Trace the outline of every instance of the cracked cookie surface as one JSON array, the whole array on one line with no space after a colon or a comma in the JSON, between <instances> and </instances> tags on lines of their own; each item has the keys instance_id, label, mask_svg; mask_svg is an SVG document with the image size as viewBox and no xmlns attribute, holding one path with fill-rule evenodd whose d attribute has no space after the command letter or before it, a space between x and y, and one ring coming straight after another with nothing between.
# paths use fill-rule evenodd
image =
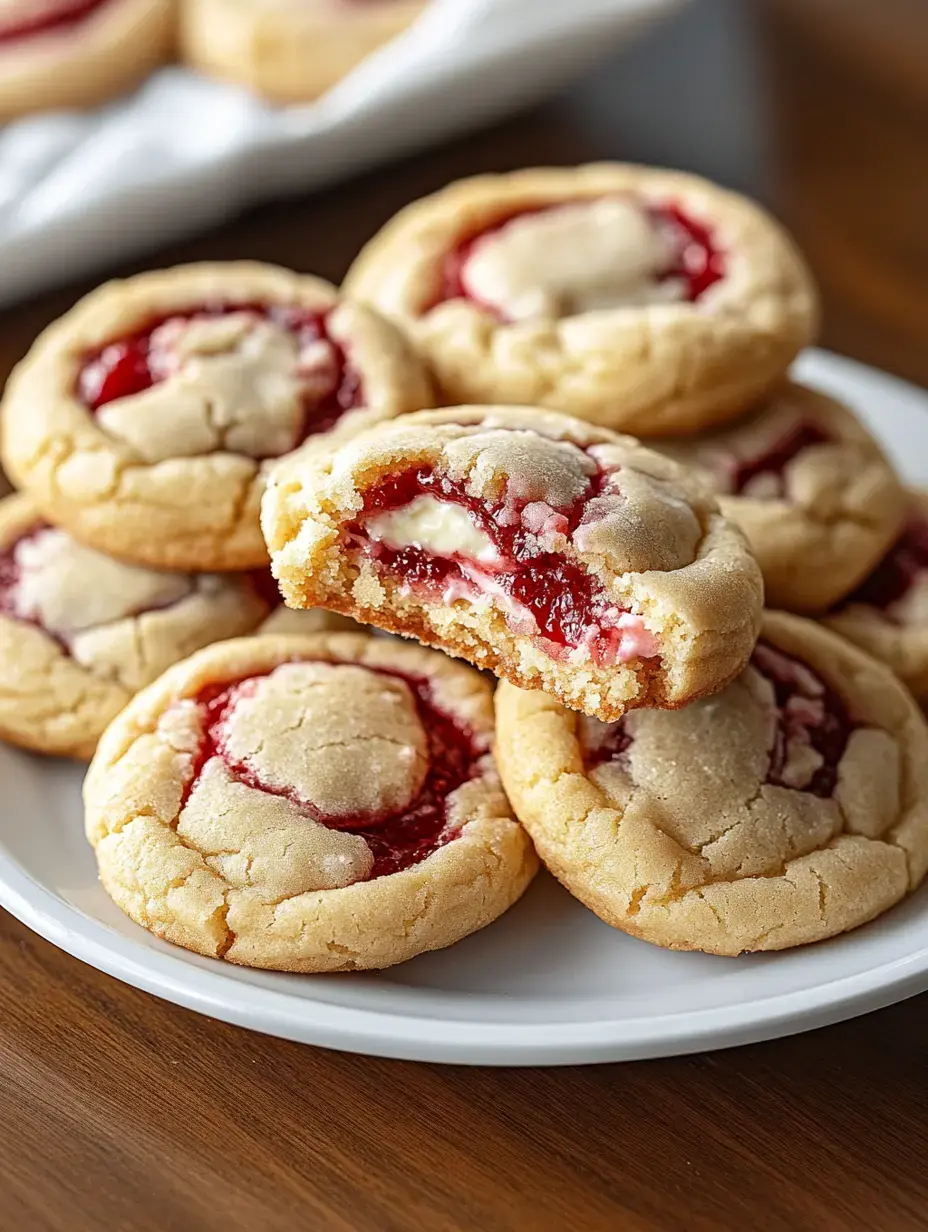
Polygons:
<instances>
[{"instance_id":1,"label":"cracked cookie surface","mask_svg":"<svg viewBox=\"0 0 928 1232\"><path fill-rule=\"evenodd\" d=\"M90 758L100 734L135 692L155 679L164 669L210 642L250 632L267 614L269 605L249 576L166 573L126 564L80 545L65 532L46 524L28 497L16 495L0 502L0 737L39 752Z\"/></svg>"},{"instance_id":2,"label":"cracked cookie surface","mask_svg":"<svg viewBox=\"0 0 928 1232\"><path fill-rule=\"evenodd\" d=\"M212 646L172 669L131 703L104 735L85 783L86 827L106 890L127 914L157 935L197 952L244 965L300 972L382 968L448 945L492 922L522 894L538 865L529 838L514 819L496 776L492 753L494 725L491 689L477 672L425 649L354 634L322 634L302 638L263 636Z\"/></svg>"},{"instance_id":3,"label":"cracked cookie surface","mask_svg":"<svg viewBox=\"0 0 928 1232\"><path fill-rule=\"evenodd\" d=\"M352 70L365 57L406 29L426 7L426 0L239 0L231 5L225 0L185 0L180 11L180 44L182 57L190 64L207 73L248 86L266 98L285 103L316 99Z\"/></svg>"},{"instance_id":4,"label":"cracked cookie surface","mask_svg":"<svg viewBox=\"0 0 928 1232\"><path fill-rule=\"evenodd\" d=\"M11 376L2 405L2 459L17 485L28 491L46 517L98 551L157 568L217 570L256 568L268 559L259 528L259 504L269 467L282 456L313 444L323 432L353 429L431 404L431 387L423 367L394 327L369 309L338 298L335 288L320 280L256 262L187 265L107 284L88 296L44 332Z\"/></svg>"},{"instance_id":5,"label":"cracked cookie surface","mask_svg":"<svg viewBox=\"0 0 928 1232\"><path fill-rule=\"evenodd\" d=\"M524 408L464 407L412 415L282 465L271 478L262 513L274 571L288 605L331 608L388 631L417 638L529 688L545 688L573 707L609 720L637 705L678 706L721 687L741 669L750 655L761 615L761 576L740 532L722 517L702 481L633 440L556 413Z\"/></svg>"},{"instance_id":6,"label":"cracked cookie surface","mask_svg":"<svg viewBox=\"0 0 928 1232\"><path fill-rule=\"evenodd\" d=\"M0 122L35 111L95 106L135 86L171 52L174 36L174 12L171 0L16 0L0 5Z\"/></svg>"},{"instance_id":7,"label":"cracked cookie surface","mask_svg":"<svg viewBox=\"0 0 928 1232\"><path fill-rule=\"evenodd\" d=\"M750 201L690 175L621 163L563 169L543 168L463 180L402 210L364 249L349 272L345 289L397 321L412 336L435 371L446 402L537 405L567 412L614 429L652 436L699 430L735 417L780 379L799 350L813 338L817 324L817 300L812 280L791 241L774 221Z\"/></svg>"},{"instance_id":8,"label":"cracked cookie surface","mask_svg":"<svg viewBox=\"0 0 928 1232\"><path fill-rule=\"evenodd\" d=\"M870 575L825 618L826 624L887 664L919 698L928 698L928 492L909 491L907 515L902 532Z\"/></svg>"},{"instance_id":9,"label":"cracked cookie surface","mask_svg":"<svg viewBox=\"0 0 928 1232\"><path fill-rule=\"evenodd\" d=\"M542 860L572 893L612 926L659 945L726 955L786 948L834 936L874 918L918 886L928 866L928 726L914 701L886 667L811 621L769 612L755 655L746 671L720 695L677 712L638 711L609 726L573 714L543 694L520 691L505 683L497 690L498 762L505 787Z\"/></svg>"},{"instance_id":10,"label":"cracked cookie surface","mask_svg":"<svg viewBox=\"0 0 928 1232\"><path fill-rule=\"evenodd\" d=\"M820 612L830 607L865 577L900 532L905 510L905 493L878 444L852 412L833 398L798 384L785 383L754 413L727 428L693 437L653 442L653 447L687 466L698 466L716 493L722 511L745 532L762 569L768 606L798 612Z\"/></svg>"}]
</instances>

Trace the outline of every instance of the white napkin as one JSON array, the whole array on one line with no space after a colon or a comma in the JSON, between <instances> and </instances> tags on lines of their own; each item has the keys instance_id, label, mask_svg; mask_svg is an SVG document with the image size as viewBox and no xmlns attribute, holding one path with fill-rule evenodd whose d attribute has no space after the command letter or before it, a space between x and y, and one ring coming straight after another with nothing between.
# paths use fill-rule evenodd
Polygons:
<instances>
[{"instance_id":1,"label":"white napkin","mask_svg":"<svg viewBox=\"0 0 928 1232\"><path fill-rule=\"evenodd\" d=\"M0 130L0 305L218 221L254 201L323 184L522 105L562 85L646 23L683 0L434 0L408 31L368 59L316 104L275 109L242 91L173 66L159 71L135 94L87 114L55 113L26 117Z\"/></svg>"}]
</instances>

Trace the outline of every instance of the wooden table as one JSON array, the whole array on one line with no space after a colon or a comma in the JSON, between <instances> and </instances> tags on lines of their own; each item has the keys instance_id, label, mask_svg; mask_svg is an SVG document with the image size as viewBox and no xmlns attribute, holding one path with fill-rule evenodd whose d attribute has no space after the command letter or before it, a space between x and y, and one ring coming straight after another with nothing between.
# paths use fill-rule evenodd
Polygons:
<instances>
[{"instance_id":1,"label":"wooden table","mask_svg":"<svg viewBox=\"0 0 928 1232\"><path fill-rule=\"evenodd\" d=\"M268 1039L211 1021L134 991L60 953L0 913L0 1229L11 1232L232 1232L583 1229L897 1229L928 1228L928 995L850 1023L787 1040L711 1055L636 1064L544 1071L465 1070L351 1057ZM792 0L761 7L708 0L558 101L515 121L311 199L276 205L140 264L206 257L264 257L338 279L357 245L400 204L456 175L541 161L571 162L598 155L660 161L703 171L764 197L794 225L822 283L827 308L825 343L928 384L928 55L928 16L913 0L883 0L877 38L854 2ZM0 367L4 374L41 326L73 301L78 287L0 316Z\"/></svg>"}]
</instances>

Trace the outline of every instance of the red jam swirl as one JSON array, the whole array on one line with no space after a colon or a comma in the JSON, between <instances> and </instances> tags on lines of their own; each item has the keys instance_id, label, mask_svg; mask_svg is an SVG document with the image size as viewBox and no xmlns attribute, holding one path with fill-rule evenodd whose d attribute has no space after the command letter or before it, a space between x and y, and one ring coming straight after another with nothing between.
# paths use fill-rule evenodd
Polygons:
<instances>
[{"instance_id":1,"label":"red jam swirl","mask_svg":"<svg viewBox=\"0 0 928 1232\"><path fill-rule=\"evenodd\" d=\"M521 525L520 513L531 501L501 503L494 506L467 493L462 484L425 466L405 471L364 493L364 515L368 516L406 506L422 494L465 507L478 528L488 536L499 553L500 562L492 567L462 558L437 557L415 546L394 549L366 539L363 516L347 530L349 540L360 538L368 555L384 570L403 578L410 586L435 593L455 582L467 588L468 578L462 562L490 576L493 583L531 614L543 639L557 649L574 648L589 640L589 632L609 612L616 616L618 610L597 578L577 563L561 555L541 549L536 537ZM557 510L563 520L563 533L570 535L580 524L589 501L603 489L608 476L599 470L591 477L588 492L572 505ZM606 631L589 641L594 662L606 659L614 638Z\"/></svg>"},{"instance_id":2,"label":"red jam swirl","mask_svg":"<svg viewBox=\"0 0 928 1232\"><path fill-rule=\"evenodd\" d=\"M205 713L204 732L191 777L185 789L182 806L188 801L208 760L219 757L234 780L256 790L288 799L302 810L308 818L331 829L360 835L367 843L375 860L368 880L398 872L422 861L460 833L449 821L447 801L451 793L475 776L480 753L470 730L434 704L429 680L390 670L368 667L364 669L401 680L410 688L428 741L429 769L417 799L400 811L350 817L325 815L291 788L281 788L264 783L255 771L230 755L223 739L223 726L233 713L238 700L255 689L259 680L270 672L205 688L195 699Z\"/></svg>"},{"instance_id":3,"label":"red jam swirl","mask_svg":"<svg viewBox=\"0 0 928 1232\"><path fill-rule=\"evenodd\" d=\"M675 258L662 270L655 274L655 283L680 279L686 288L685 299L692 303L697 301L708 289L725 276L725 257L716 244L710 228L692 218L677 204L669 203L662 206L643 206L653 224L669 231L674 243ZM462 238L456 246L447 253L442 266L439 289L434 301L428 305L429 310L449 300L464 299L480 303L467 289L465 281L466 266L476 247L486 239L499 233L515 220L561 208L561 203L520 209L503 215L491 224ZM481 303L482 307L502 315L494 305ZM575 201L562 203L573 205Z\"/></svg>"},{"instance_id":4,"label":"red jam swirl","mask_svg":"<svg viewBox=\"0 0 928 1232\"><path fill-rule=\"evenodd\" d=\"M215 303L153 319L142 329L86 355L77 380L78 397L90 410L96 412L107 403L143 392L164 379L153 365L153 333L168 321L194 321L245 312L259 316L293 333L302 347L318 341L328 342L335 360L332 383L322 398L316 395L304 397L304 420L292 449L312 435L327 431L348 411L365 404L360 376L349 363L343 347L333 340L327 330L327 313L313 311L296 306L255 303Z\"/></svg>"},{"instance_id":5,"label":"red jam swirl","mask_svg":"<svg viewBox=\"0 0 928 1232\"><path fill-rule=\"evenodd\" d=\"M755 649L751 662L755 670L773 685L777 710L777 722L766 783L795 790L803 790L821 798L831 798L837 781L838 768L855 725L842 699L805 663L762 640ZM588 771L606 762L620 760L626 755L633 741L623 719L612 725L602 740L584 751L584 764ZM807 785L798 789L784 778L790 751L798 744L811 746L822 758L822 764L813 772Z\"/></svg>"},{"instance_id":6,"label":"red jam swirl","mask_svg":"<svg viewBox=\"0 0 928 1232\"><path fill-rule=\"evenodd\" d=\"M928 570L928 520L912 519L905 528L901 536L869 577L847 598L838 606L842 608L852 603L865 604L884 611L905 596L920 576Z\"/></svg>"},{"instance_id":7,"label":"red jam swirl","mask_svg":"<svg viewBox=\"0 0 928 1232\"><path fill-rule=\"evenodd\" d=\"M15 11L6 15L0 16L0 46L54 31L63 33L78 25L104 4L107 0L62 0L62 2L18 19Z\"/></svg>"},{"instance_id":8,"label":"red jam swirl","mask_svg":"<svg viewBox=\"0 0 928 1232\"><path fill-rule=\"evenodd\" d=\"M767 450L754 458L734 460L730 478L732 494L741 494L752 480L761 475L782 476L785 469L798 455L808 448L830 442L831 438L815 424L803 421L795 425Z\"/></svg>"}]
</instances>

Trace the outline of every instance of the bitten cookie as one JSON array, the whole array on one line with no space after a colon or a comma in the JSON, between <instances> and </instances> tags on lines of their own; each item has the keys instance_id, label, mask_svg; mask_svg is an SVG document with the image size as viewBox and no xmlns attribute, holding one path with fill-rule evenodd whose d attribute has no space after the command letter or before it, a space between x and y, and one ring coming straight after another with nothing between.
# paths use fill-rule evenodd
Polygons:
<instances>
[{"instance_id":1,"label":"bitten cookie","mask_svg":"<svg viewBox=\"0 0 928 1232\"><path fill-rule=\"evenodd\" d=\"M14 495L0 502L0 737L17 745L45 753L90 758L102 731L134 694L172 664L211 642L249 632L265 617L269 606L250 577L162 573L122 563L78 544L67 533L45 524L28 498Z\"/></svg>"},{"instance_id":2,"label":"bitten cookie","mask_svg":"<svg viewBox=\"0 0 928 1232\"><path fill-rule=\"evenodd\" d=\"M520 897L538 867L528 836L514 820L497 780L491 750L494 725L490 687L473 670L423 649L358 634L249 638L208 649L172 669L135 699L104 735L84 786L87 830L106 890L130 917L159 936L200 953L249 966L304 972L382 968L451 944L492 922Z\"/></svg>"},{"instance_id":3,"label":"bitten cookie","mask_svg":"<svg viewBox=\"0 0 928 1232\"><path fill-rule=\"evenodd\" d=\"M579 717L540 693L522 692L504 683L497 692L498 758L503 782L542 859L567 888L606 922L657 945L726 955L791 947L836 935L878 916L920 883L928 866L928 726L913 700L888 669L822 627L796 617L770 613L750 666L720 696L673 713L639 710L610 726Z\"/></svg>"},{"instance_id":4,"label":"bitten cookie","mask_svg":"<svg viewBox=\"0 0 928 1232\"><path fill-rule=\"evenodd\" d=\"M887 664L918 697L928 697L928 493L912 491L909 495L908 518L902 534L867 579L827 617L825 623Z\"/></svg>"},{"instance_id":5,"label":"bitten cookie","mask_svg":"<svg viewBox=\"0 0 928 1232\"><path fill-rule=\"evenodd\" d=\"M285 464L272 476L262 512L274 572L289 606L325 606L392 632L421 639L528 688L546 688L567 705L610 721L635 705L678 706L720 688L743 668L759 628L762 593L760 574L739 530L724 519L699 478L629 439L556 413L524 408L463 407L405 417Z\"/></svg>"},{"instance_id":6,"label":"bitten cookie","mask_svg":"<svg viewBox=\"0 0 928 1232\"><path fill-rule=\"evenodd\" d=\"M169 54L174 38L174 5L172 0L8 0L0 6L0 122L28 113L47 109L91 107L114 97L136 85Z\"/></svg>"},{"instance_id":7,"label":"bitten cookie","mask_svg":"<svg viewBox=\"0 0 928 1232\"><path fill-rule=\"evenodd\" d=\"M181 0L180 15L181 56L191 65L203 71L247 86L273 101L284 103L314 100L345 76L364 58L407 28L424 9L427 0Z\"/></svg>"},{"instance_id":8,"label":"bitten cookie","mask_svg":"<svg viewBox=\"0 0 928 1232\"><path fill-rule=\"evenodd\" d=\"M395 319L417 342L435 370L447 401L538 405L568 412L595 423L645 436L697 430L733 418L780 378L797 352L814 337L818 303L810 277L794 245L776 223L752 203L693 176L638 166L603 164L570 169L537 169L461 181L402 210L364 249L347 276L346 290Z\"/></svg>"},{"instance_id":9,"label":"bitten cookie","mask_svg":"<svg viewBox=\"0 0 928 1232\"><path fill-rule=\"evenodd\" d=\"M328 283L272 266L245 262L183 266L107 284L89 295L43 333L9 380L2 408L2 457L12 479L31 494L44 515L90 546L128 560L158 568L234 570L256 567L268 561L257 517L268 465L320 432L358 427L431 404L431 389L423 368L395 329L369 309L341 299Z\"/></svg>"},{"instance_id":10,"label":"bitten cookie","mask_svg":"<svg viewBox=\"0 0 928 1232\"><path fill-rule=\"evenodd\" d=\"M828 396L789 382L769 397L760 409L726 429L694 437L655 442L653 447L686 465L699 465L717 495L721 511L745 531L763 572L768 606L799 612L822 612L848 593L880 559L899 532L905 513L905 493L877 442L846 407Z\"/></svg>"}]
</instances>

